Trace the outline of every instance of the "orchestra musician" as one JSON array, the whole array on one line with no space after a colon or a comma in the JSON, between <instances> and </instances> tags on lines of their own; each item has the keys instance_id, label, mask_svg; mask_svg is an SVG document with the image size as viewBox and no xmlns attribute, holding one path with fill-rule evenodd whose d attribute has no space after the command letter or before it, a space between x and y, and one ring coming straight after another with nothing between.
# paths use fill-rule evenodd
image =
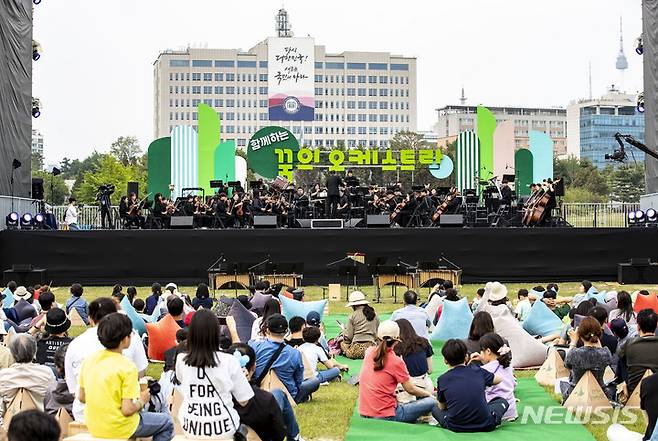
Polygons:
<instances>
[{"instance_id":1,"label":"orchestra musician","mask_svg":"<svg viewBox=\"0 0 658 441\"><path fill-rule=\"evenodd\" d=\"M341 198L341 194L340 192L341 188L344 184L342 179L332 170L327 178L326 184L327 190L327 206L326 213L328 213L330 217L335 217L337 208Z\"/></svg>"},{"instance_id":2,"label":"orchestra musician","mask_svg":"<svg viewBox=\"0 0 658 441\"><path fill-rule=\"evenodd\" d=\"M142 203L138 201L136 193L131 192L127 199L127 206L128 210L125 219L125 223L126 227L144 228L145 224L145 218L142 214Z\"/></svg>"},{"instance_id":3,"label":"orchestra musician","mask_svg":"<svg viewBox=\"0 0 658 441\"><path fill-rule=\"evenodd\" d=\"M154 218L160 219L163 227L169 228L170 222L171 214L173 214L174 208L173 204L166 200L161 193L156 193L154 196L154 205L152 210L152 214Z\"/></svg>"},{"instance_id":4,"label":"orchestra musician","mask_svg":"<svg viewBox=\"0 0 658 441\"><path fill-rule=\"evenodd\" d=\"M232 227L233 225L233 219L230 213L230 208L228 198L226 193L220 193L215 201L213 208L214 213L216 222L219 225L223 228Z\"/></svg>"},{"instance_id":5,"label":"orchestra musician","mask_svg":"<svg viewBox=\"0 0 658 441\"><path fill-rule=\"evenodd\" d=\"M349 195L349 191L350 190L346 189L342 191L341 190L340 195L339 202L337 207L336 212L339 217L349 217L350 209L351 207Z\"/></svg>"},{"instance_id":6,"label":"orchestra musician","mask_svg":"<svg viewBox=\"0 0 658 441\"><path fill-rule=\"evenodd\" d=\"M303 187L299 186L293 198L294 207L295 207L294 213L296 218L306 218L307 216L310 201L308 196L307 196Z\"/></svg>"},{"instance_id":7,"label":"orchestra musician","mask_svg":"<svg viewBox=\"0 0 658 441\"><path fill-rule=\"evenodd\" d=\"M546 192L548 194L549 198L545 208L545 213L544 217L542 221L542 225L550 225L552 222L552 212L557 206L557 199L555 193L554 183L552 179L549 178L544 180L541 186Z\"/></svg>"}]
</instances>

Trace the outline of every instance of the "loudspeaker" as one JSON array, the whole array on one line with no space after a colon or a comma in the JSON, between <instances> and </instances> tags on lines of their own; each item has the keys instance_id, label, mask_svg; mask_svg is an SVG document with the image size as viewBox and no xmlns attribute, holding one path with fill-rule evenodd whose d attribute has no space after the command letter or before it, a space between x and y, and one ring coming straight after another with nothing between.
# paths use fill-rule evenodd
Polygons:
<instances>
[{"instance_id":1,"label":"loudspeaker","mask_svg":"<svg viewBox=\"0 0 658 441\"><path fill-rule=\"evenodd\" d=\"M139 186L138 182L128 182L127 185L127 195L130 195L130 193L135 193L139 199Z\"/></svg>"},{"instance_id":2,"label":"loudspeaker","mask_svg":"<svg viewBox=\"0 0 658 441\"><path fill-rule=\"evenodd\" d=\"M342 229L344 225L343 223L343 219L313 219L311 225L311 229Z\"/></svg>"},{"instance_id":3,"label":"loudspeaker","mask_svg":"<svg viewBox=\"0 0 658 441\"><path fill-rule=\"evenodd\" d=\"M193 216L172 216L170 225L171 229L193 229Z\"/></svg>"},{"instance_id":4,"label":"loudspeaker","mask_svg":"<svg viewBox=\"0 0 658 441\"><path fill-rule=\"evenodd\" d=\"M563 179L557 180L559 181L554 182L554 188L555 196L558 197L564 197L565 195L565 188Z\"/></svg>"},{"instance_id":5,"label":"loudspeaker","mask_svg":"<svg viewBox=\"0 0 658 441\"><path fill-rule=\"evenodd\" d=\"M296 219L296 221L299 227L302 228L311 228L312 219Z\"/></svg>"},{"instance_id":6,"label":"loudspeaker","mask_svg":"<svg viewBox=\"0 0 658 441\"><path fill-rule=\"evenodd\" d=\"M464 218L462 214L444 214L440 216L440 221L439 223L440 227L463 227L464 223Z\"/></svg>"},{"instance_id":7,"label":"loudspeaker","mask_svg":"<svg viewBox=\"0 0 658 441\"><path fill-rule=\"evenodd\" d=\"M635 266L629 263L620 263L618 266L618 283L623 284L654 284L658 283L658 264L654 263L647 266L643 265L639 266Z\"/></svg>"},{"instance_id":8,"label":"loudspeaker","mask_svg":"<svg viewBox=\"0 0 658 441\"><path fill-rule=\"evenodd\" d=\"M253 224L254 228L277 228L277 216L262 215L254 216Z\"/></svg>"},{"instance_id":9,"label":"loudspeaker","mask_svg":"<svg viewBox=\"0 0 658 441\"><path fill-rule=\"evenodd\" d=\"M367 215L367 228L389 228L391 223L389 215Z\"/></svg>"},{"instance_id":10,"label":"loudspeaker","mask_svg":"<svg viewBox=\"0 0 658 441\"><path fill-rule=\"evenodd\" d=\"M44 198L44 190L43 179L41 178L32 178L32 198L38 200L43 200Z\"/></svg>"},{"instance_id":11,"label":"loudspeaker","mask_svg":"<svg viewBox=\"0 0 658 441\"><path fill-rule=\"evenodd\" d=\"M350 219L345 221L344 226L346 228L354 228L360 226L363 220L363 218L352 218Z\"/></svg>"}]
</instances>

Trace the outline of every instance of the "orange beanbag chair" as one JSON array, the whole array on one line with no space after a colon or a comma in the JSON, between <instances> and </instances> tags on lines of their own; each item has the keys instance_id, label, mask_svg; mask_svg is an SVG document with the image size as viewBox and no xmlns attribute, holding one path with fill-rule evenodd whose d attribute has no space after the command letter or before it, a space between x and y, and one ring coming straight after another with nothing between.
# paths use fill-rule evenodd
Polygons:
<instances>
[{"instance_id":1,"label":"orange beanbag chair","mask_svg":"<svg viewBox=\"0 0 658 441\"><path fill-rule=\"evenodd\" d=\"M168 314L159 321L155 323L146 323L146 328L148 336L148 359L156 361L164 361L164 352L177 345L176 340L176 332L181 328L171 315Z\"/></svg>"},{"instance_id":2,"label":"orange beanbag chair","mask_svg":"<svg viewBox=\"0 0 658 441\"><path fill-rule=\"evenodd\" d=\"M634 311L637 313L644 309L651 309L658 313L658 298L655 294L651 294L647 296L646 295L638 294L636 300L634 304Z\"/></svg>"}]
</instances>

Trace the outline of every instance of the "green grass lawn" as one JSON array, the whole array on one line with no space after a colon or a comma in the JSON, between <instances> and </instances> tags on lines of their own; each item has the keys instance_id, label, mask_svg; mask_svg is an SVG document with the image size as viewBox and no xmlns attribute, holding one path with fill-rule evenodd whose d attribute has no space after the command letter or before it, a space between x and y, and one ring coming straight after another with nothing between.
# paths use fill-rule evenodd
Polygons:
<instances>
[{"instance_id":1,"label":"green grass lawn","mask_svg":"<svg viewBox=\"0 0 658 441\"><path fill-rule=\"evenodd\" d=\"M303 437L308 440L341 440L345 438L358 396L358 388L350 386L343 382L321 387L313 396L313 401L295 408ZM381 314L387 314L400 307L400 303L405 287L397 287L398 304L394 303L390 288L383 289L381 295L381 303L373 303L374 308ZM658 285L621 285L611 282L595 282L594 284L600 291L619 290L623 289L630 292L639 289L658 290ZM84 297L88 300L111 295L112 287L85 287ZM506 284L510 299L516 300L516 291L521 288L530 288L537 285L545 285L551 281ZM329 309L330 314L346 314L350 311L345 306L345 287L341 292L341 301L330 302ZM585 426L591 432L597 441L606 441L607 425L593 425L589 424ZM559 295L572 296L578 291L579 282L560 283ZM460 294L472 299L481 284L468 284L460 287ZM306 287L306 299L313 300L322 298L322 287ZM67 287L52 287L58 302L63 303L69 296ZM148 369L146 374L159 379L163 365L152 363ZM635 425L627 427L638 432L644 432L646 423L643 417ZM537 371L529 370L515 371L518 378L533 377ZM138 298L146 298L150 292L149 287L137 287ZM374 299L375 289L369 286L360 288L369 299ZM325 323L329 338L337 333L335 324ZM193 297L196 288L182 285L179 290ZM70 330L70 336L78 336L85 328L75 327ZM217 291L217 296L223 295L234 296L235 290ZM421 298L427 298L428 289L421 289ZM558 397L547 387L548 392L559 402ZM356 367L358 363L349 364ZM246 293L244 290L237 293ZM529 439L533 434L528 434Z\"/></svg>"}]
</instances>

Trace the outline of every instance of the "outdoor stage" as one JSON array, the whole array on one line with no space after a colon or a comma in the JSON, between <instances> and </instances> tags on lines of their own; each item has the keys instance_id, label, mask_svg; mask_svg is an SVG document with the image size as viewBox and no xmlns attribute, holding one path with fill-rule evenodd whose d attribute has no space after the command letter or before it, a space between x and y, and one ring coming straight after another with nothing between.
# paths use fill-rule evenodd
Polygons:
<instances>
[{"instance_id":1,"label":"outdoor stage","mask_svg":"<svg viewBox=\"0 0 658 441\"><path fill-rule=\"evenodd\" d=\"M358 229L330 230L290 229L266 230L183 230L66 231L4 231L0 232L1 269L9 269L14 264L28 264L49 270L46 277L56 285L66 285L75 282L91 285L111 285L115 283L149 285L153 282L191 284L207 281L206 269L223 253L228 262L260 262L270 256L274 263L304 263L304 285L325 285L331 282L346 284L346 279L338 277L336 268L329 270L327 264L345 257L348 252L365 252L366 261L379 257L388 257L387 265L395 265L399 259L411 264L438 259L443 254L463 269L463 282L483 282L491 280L518 281L617 280L617 263L627 261L633 257L655 257L658 253L658 228L619 229L544 228L528 229L456 229ZM360 271L360 284L371 284L372 280L363 266Z\"/></svg>"}]
</instances>

